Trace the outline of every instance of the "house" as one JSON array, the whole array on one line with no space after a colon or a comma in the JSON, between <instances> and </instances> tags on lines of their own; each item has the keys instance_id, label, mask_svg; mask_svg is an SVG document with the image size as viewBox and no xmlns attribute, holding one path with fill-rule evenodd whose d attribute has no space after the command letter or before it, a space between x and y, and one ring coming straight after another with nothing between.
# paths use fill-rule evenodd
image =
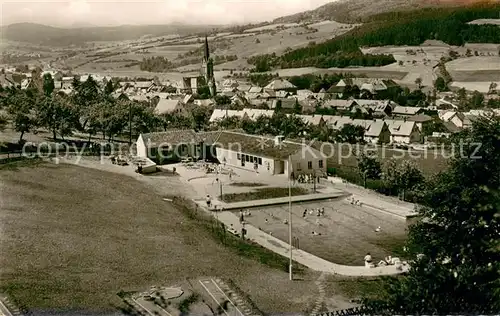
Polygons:
<instances>
[{"instance_id":1,"label":"house","mask_svg":"<svg viewBox=\"0 0 500 316\"><path fill-rule=\"evenodd\" d=\"M297 99L293 97L289 97L291 98L286 98L274 99L271 104L270 109L274 109L275 108L280 104L282 109L292 109L296 106L297 102Z\"/></svg>"},{"instance_id":2,"label":"house","mask_svg":"<svg viewBox=\"0 0 500 316\"><path fill-rule=\"evenodd\" d=\"M204 145L202 136L193 130L170 130L170 131L140 134L136 142L137 156L143 158L148 158L160 164L168 162L176 162L186 157L194 157L196 158L207 157L206 153L208 153Z\"/></svg>"},{"instance_id":3,"label":"house","mask_svg":"<svg viewBox=\"0 0 500 316\"><path fill-rule=\"evenodd\" d=\"M31 89L36 88L36 86L34 82L31 78L27 78L22 80L21 85L20 85L22 90Z\"/></svg>"},{"instance_id":4,"label":"house","mask_svg":"<svg viewBox=\"0 0 500 316\"><path fill-rule=\"evenodd\" d=\"M184 109L184 107L181 101L179 100L164 99L160 99L157 104L155 108L154 112L159 115L166 114L181 113Z\"/></svg>"},{"instance_id":5,"label":"house","mask_svg":"<svg viewBox=\"0 0 500 316\"><path fill-rule=\"evenodd\" d=\"M194 100L194 104L197 106L208 107L212 106L216 103L211 99L203 99L199 100Z\"/></svg>"},{"instance_id":6,"label":"house","mask_svg":"<svg viewBox=\"0 0 500 316\"><path fill-rule=\"evenodd\" d=\"M246 108L242 110L244 114L244 116L251 120L255 121L258 117L263 116L268 117L272 117L274 113L274 111L272 110L258 109Z\"/></svg>"},{"instance_id":7,"label":"house","mask_svg":"<svg viewBox=\"0 0 500 316\"><path fill-rule=\"evenodd\" d=\"M305 113L314 113L317 107L318 103L318 101L314 99L307 99L303 100L299 100L297 101L300 106L302 111L300 112Z\"/></svg>"},{"instance_id":8,"label":"house","mask_svg":"<svg viewBox=\"0 0 500 316\"><path fill-rule=\"evenodd\" d=\"M149 96L143 95L132 95L134 96L130 96L130 100L136 101L139 102L149 102L151 98Z\"/></svg>"},{"instance_id":9,"label":"house","mask_svg":"<svg viewBox=\"0 0 500 316\"><path fill-rule=\"evenodd\" d=\"M187 96L186 94L182 100L182 103L186 105L194 102L194 98L192 94L187 94Z\"/></svg>"},{"instance_id":10,"label":"house","mask_svg":"<svg viewBox=\"0 0 500 316\"><path fill-rule=\"evenodd\" d=\"M225 88L236 88L240 85L239 84L236 80L232 79L227 79L222 83L222 87Z\"/></svg>"},{"instance_id":11,"label":"house","mask_svg":"<svg viewBox=\"0 0 500 316\"><path fill-rule=\"evenodd\" d=\"M324 102L321 104L321 108L331 108L342 111L351 111L353 107L355 101L351 100L333 99L332 100L328 100Z\"/></svg>"},{"instance_id":12,"label":"house","mask_svg":"<svg viewBox=\"0 0 500 316\"><path fill-rule=\"evenodd\" d=\"M375 120L385 122L388 126L390 133L391 137L390 142L393 143L400 143L405 144L416 143L420 143L422 140L421 133L416 123L411 121L395 120L383 119Z\"/></svg>"},{"instance_id":13,"label":"house","mask_svg":"<svg viewBox=\"0 0 500 316\"><path fill-rule=\"evenodd\" d=\"M322 176L326 174L326 157L319 151L305 144L290 142L285 140L280 136L273 138L251 135L236 132L224 131L222 132L208 132L213 139L214 149L215 155L218 161L226 165L266 174L291 176L292 171L295 175L304 174ZM206 137L208 143L208 137Z\"/></svg>"},{"instance_id":14,"label":"house","mask_svg":"<svg viewBox=\"0 0 500 316\"><path fill-rule=\"evenodd\" d=\"M252 99L247 101L248 104L255 107L262 107L264 106L268 108L272 105L272 101L268 101L264 99Z\"/></svg>"},{"instance_id":15,"label":"house","mask_svg":"<svg viewBox=\"0 0 500 316\"><path fill-rule=\"evenodd\" d=\"M414 115L420 114L424 111L423 110L421 107L417 107L399 106L395 106L392 111L392 114L397 115L413 116Z\"/></svg>"},{"instance_id":16,"label":"house","mask_svg":"<svg viewBox=\"0 0 500 316\"><path fill-rule=\"evenodd\" d=\"M41 72L41 77L43 78L46 74L50 74L53 80L56 81L62 81L63 76L62 72L55 70L49 70Z\"/></svg>"},{"instance_id":17,"label":"house","mask_svg":"<svg viewBox=\"0 0 500 316\"><path fill-rule=\"evenodd\" d=\"M363 138L365 142L374 144L389 143L391 140L391 134L388 125L382 121L370 120L354 119L350 124L363 127L365 130L364 136Z\"/></svg>"},{"instance_id":18,"label":"house","mask_svg":"<svg viewBox=\"0 0 500 316\"><path fill-rule=\"evenodd\" d=\"M284 91L289 92L295 95L297 91L297 87L288 81L284 79L276 79L272 81L271 81L268 85L264 87L264 91L268 92L271 91L277 92L278 91Z\"/></svg>"},{"instance_id":19,"label":"house","mask_svg":"<svg viewBox=\"0 0 500 316\"><path fill-rule=\"evenodd\" d=\"M223 87L221 91L221 94L226 96L231 97L235 95L238 90L236 89L238 88L224 87Z\"/></svg>"},{"instance_id":20,"label":"house","mask_svg":"<svg viewBox=\"0 0 500 316\"><path fill-rule=\"evenodd\" d=\"M359 99L353 99L353 103L354 105L362 108L368 112L373 114L371 115L382 117L389 116L393 113L393 109L399 105L391 100L381 100Z\"/></svg>"},{"instance_id":21,"label":"house","mask_svg":"<svg viewBox=\"0 0 500 316\"><path fill-rule=\"evenodd\" d=\"M368 78L346 78L339 81L336 86L339 87L345 87L349 86L351 87L355 86L359 88L360 91L367 91L372 94L376 94L382 91L385 91L390 88L397 86L397 85L394 81L390 79Z\"/></svg>"},{"instance_id":22,"label":"house","mask_svg":"<svg viewBox=\"0 0 500 316\"><path fill-rule=\"evenodd\" d=\"M261 93L263 92L263 88L258 86L253 86L248 90L244 92L259 94L257 93Z\"/></svg>"},{"instance_id":23,"label":"house","mask_svg":"<svg viewBox=\"0 0 500 316\"><path fill-rule=\"evenodd\" d=\"M236 117L242 119L247 117L246 113L243 111L232 110L220 109L214 109L211 116L209 120L210 124L226 118L232 117Z\"/></svg>"},{"instance_id":24,"label":"house","mask_svg":"<svg viewBox=\"0 0 500 316\"><path fill-rule=\"evenodd\" d=\"M350 117L346 116L322 116L325 121L327 126L332 129L335 130L340 130L346 124L352 124L352 120L353 121Z\"/></svg>"},{"instance_id":25,"label":"house","mask_svg":"<svg viewBox=\"0 0 500 316\"><path fill-rule=\"evenodd\" d=\"M138 81L140 82L135 82L134 85L135 91L139 93L145 93L149 92L151 88L155 86L155 84L151 81Z\"/></svg>"},{"instance_id":26,"label":"house","mask_svg":"<svg viewBox=\"0 0 500 316\"><path fill-rule=\"evenodd\" d=\"M420 130L421 131L423 131L423 126L432 123L433 119L432 117L424 114L418 114L416 115L407 117L406 120L415 122Z\"/></svg>"},{"instance_id":27,"label":"house","mask_svg":"<svg viewBox=\"0 0 500 316\"><path fill-rule=\"evenodd\" d=\"M324 123L324 121L321 115L296 115L304 121L304 123L309 124L315 126L323 125Z\"/></svg>"},{"instance_id":28,"label":"house","mask_svg":"<svg viewBox=\"0 0 500 316\"><path fill-rule=\"evenodd\" d=\"M21 83L21 81L17 80L13 74L0 74L0 86L5 88L10 87L18 87Z\"/></svg>"},{"instance_id":29,"label":"house","mask_svg":"<svg viewBox=\"0 0 500 316\"><path fill-rule=\"evenodd\" d=\"M329 95L323 87L316 95L316 98L319 100L324 100L329 98Z\"/></svg>"},{"instance_id":30,"label":"house","mask_svg":"<svg viewBox=\"0 0 500 316\"><path fill-rule=\"evenodd\" d=\"M463 113L459 112L451 111L439 111L438 114L439 118L444 122L442 123L451 123L460 129L465 128L465 125L469 122L466 122L466 117Z\"/></svg>"},{"instance_id":31,"label":"house","mask_svg":"<svg viewBox=\"0 0 500 316\"><path fill-rule=\"evenodd\" d=\"M205 81L204 77L202 76L190 76L188 77L183 77L180 87L180 93L192 94L196 94L198 93L198 89Z\"/></svg>"},{"instance_id":32,"label":"house","mask_svg":"<svg viewBox=\"0 0 500 316\"><path fill-rule=\"evenodd\" d=\"M297 90L297 98L302 99L310 98L311 97L315 98L315 96L314 92L308 89L300 89L302 90Z\"/></svg>"},{"instance_id":33,"label":"house","mask_svg":"<svg viewBox=\"0 0 500 316\"><path fill-rule=\"evenodd\" d=\"M243 92L243 93L247 92L251 89L251 85L245 84L239 84L239 86L237 88L238 92Z\"/></svg>"},{"instance_id":34,"label":"house","mask_svg":"<svg viewBox=\"0 0 500 316\"><path fill-rule=\"evenodd\" d=\"M66 89L73 88L72 84L74 77L66 76L68 77L63 77L61 81L62 83L61 89Z\"/></svg>"}]
</instances>

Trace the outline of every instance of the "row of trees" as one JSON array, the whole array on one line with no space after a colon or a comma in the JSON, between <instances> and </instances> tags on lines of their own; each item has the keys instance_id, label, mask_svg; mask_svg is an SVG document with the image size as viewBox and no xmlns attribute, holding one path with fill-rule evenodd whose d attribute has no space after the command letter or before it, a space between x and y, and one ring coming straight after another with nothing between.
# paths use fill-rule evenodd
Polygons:
<instances>
[{"instance_id":1,"label":"row of trees","mask_svg":"<svg viewBox=\"0 0 500 316\"><path fill-rule=\"evenodd\" d=\"M161 56L154 56L147 58L143 58L143 59L140 64L140 70L152 72L166 72L174 68L175 67L173 63L166 58Z\"/></svg>"},{"instance_id":2,"label":"row of trees","mask_svg":"<svg viewBox=\"0 0 500 316\"><path fill-rule=\"evenodd\" d=\"M183 128L206 129L211 113L210 109L202 107L196 107L186 115L155 115L153 106L149 103L129 100L124 94L117 98L111 96L117 85L110 80L102 89L91 76L86 82L73 81L74 92L70 96L55 91L54 82L50 74L46 74L41 80L36 80L34 88L25 90L10 88L3 90L0 96L0 106L8 115L0 118L0 125L5 126L9 121L16 131L20 132L20 143L22 143L24 134L41 128L51 132L54 140L71 135L74 131L88 134L89 140L94 136L99 134L111 141L127 132L128 137L131 131L134 137L138 134L171 128Z\"/></svg>"},{"instance_id":3,"label":"row of trees","mask_svg":"<svg viewBox=\"0 0 500 316\"><path fill-rule=\"evenodd\" d=\"M293 114L287 116L284 112L277 110L271 117L263 116L259 116L253 121L249 119L242 119L238 117L229 117L218 120L213 127L216 129L242 129L247 133L261 135L282 135L288 138L296 138L315 139L321 141L325 141L356 144L364 142L364 128L360 126L355 126L351 124L345 124L340 130L335 130L326 126L317 126L306 123L299 117Z\"/></svg>"}]
</instances>

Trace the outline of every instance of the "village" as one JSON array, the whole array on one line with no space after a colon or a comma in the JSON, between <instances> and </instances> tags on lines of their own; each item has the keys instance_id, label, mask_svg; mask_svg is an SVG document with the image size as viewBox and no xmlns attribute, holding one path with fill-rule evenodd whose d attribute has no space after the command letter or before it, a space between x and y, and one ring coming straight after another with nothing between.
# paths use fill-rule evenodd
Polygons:
<instances>
[{"instance_id":1,"label":"village","mask_svg":"<svg viewBox=\"0 0 500 316\"><path fill-rule=\"evenodd\" d=\"M412 26L397 23L379 24L383 40L368 32L372 22L322 20L316 15L306 21L292 16L274 22L225 28L166 35L152 27L149 34L130 40L91 41L71 30L76 44L58 46L49 36L45 41L54 45L53 51L38 44L11 44L0 65L0 171L2 178L2 278L0 285L0 316L52 311L71 314L134 315L278 316L287 313L299 316L400 314L489 313L499 307L493 281L484 286L481 279L494 280L500 270L498 256L498 140L500 113L499 49L495 19L469 21L468 10L480 17L492 15L487 9L472 6L457 10L456 20L445 11L418 11L418 26L436 22L434 33L417 35L415 40L383 33L387 30L411 33ZM476 39L471 31L457 40L433 15L462 23L460 28L480 30ZM458 292L444 295L452 287Z\"/></svg>"}]
</instances>

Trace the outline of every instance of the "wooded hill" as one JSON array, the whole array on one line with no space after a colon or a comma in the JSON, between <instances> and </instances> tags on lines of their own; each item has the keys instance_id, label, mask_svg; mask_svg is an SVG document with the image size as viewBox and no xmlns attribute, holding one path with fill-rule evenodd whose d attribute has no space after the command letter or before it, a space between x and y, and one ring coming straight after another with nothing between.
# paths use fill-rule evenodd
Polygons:
<instances>
[{"instance_id":1,"label":"wooded hill","mask_svg":"<svg viewBox=\"0 0 500 316\"><path fill-rule=\"evenodd\" d=\"M342 35L325 42L290 51L282 56L270 59L270 66L279 66L283 68L305 67L312 66L325 68L330 67L361 66L379 65L394 62L386 56L375 57L361 54L360 47L391 45L418 45L429 39L440 40L451 45L462 45L467 42L478 43L500 43L500 28L496 25L476 25L467 23L477 19L497 18L500 11L500 2L481 2L473 5L460 7L430 8L408 11L390 12L370 17L366 23Z\"/></svg>"}]
</instances>

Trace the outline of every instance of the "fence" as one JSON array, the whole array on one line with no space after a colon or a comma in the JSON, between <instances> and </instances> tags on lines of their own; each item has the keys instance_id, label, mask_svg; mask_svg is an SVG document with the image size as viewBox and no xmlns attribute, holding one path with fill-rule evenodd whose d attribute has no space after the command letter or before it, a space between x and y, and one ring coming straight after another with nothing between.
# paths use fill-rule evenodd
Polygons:
<instances>
[{"instance_id":1,"label":"fence","mask_svg":"<svg viewBox=\"0 0 500 316\"><path fill-rule=\"evenodd\" d=\"M314 316L353 316L370 315L374 315L373 311L372 311L367 308L363 306L358 306L360 307L355 307L341 310L326 312L311 315Z\"/></svg>"}]
</instances>

